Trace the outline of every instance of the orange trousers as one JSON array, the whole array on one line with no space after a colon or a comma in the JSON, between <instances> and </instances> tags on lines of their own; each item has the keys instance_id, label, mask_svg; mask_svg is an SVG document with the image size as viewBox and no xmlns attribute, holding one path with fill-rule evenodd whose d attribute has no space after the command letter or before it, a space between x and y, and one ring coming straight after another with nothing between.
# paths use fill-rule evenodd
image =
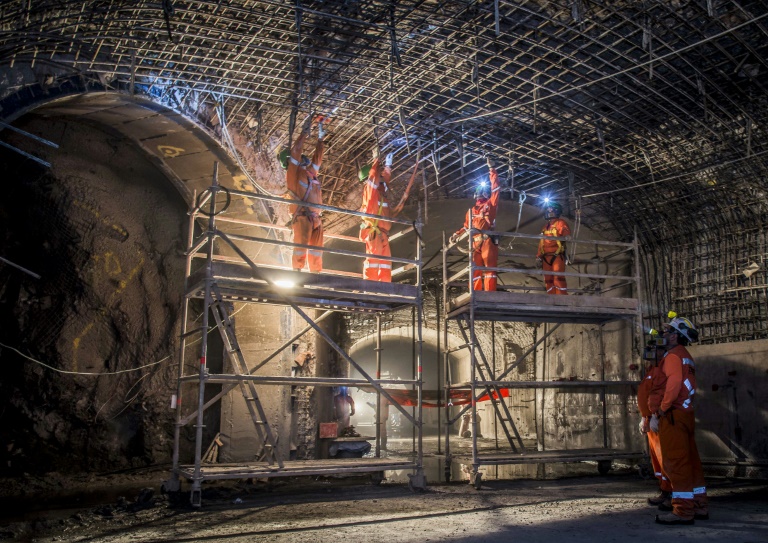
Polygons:
<instances>
[{"instance_id":1,"label":"orange trousers","mask_svg":"<svg viewBox=\"0 0 768 543\"><path fill-rule=\"evenodd\" d=\"M483 236L475 236L482 240L474 242L472 259L475 266L494 267L498 266L498 247L491 238L482 239ZM489 271L475 270L473 273L473 290L497 291L497 271Z\"/></svg>"},{"instance_id":2,"label":"orange trousers","mask_svg":"<svg viewBox=\"0 0 768 543\"><path fill-rule=\"evenodd\" d=\"M646 435L648 440L650 457L654 475L659 481L660 490L664 492L672 492L672 487L670 482L663 470L663 464L659 434L655 432L649 431Z\"/></svg>"},{"instance_id":3,"label":"orange trousers","mask_svg":"<svg viewBox=\"0 0 768 543\"><path fill-rule=\"evenodd\" d=\"M311 245L319 247L323 247L323 227L322 222L318 216L297 215L292 223L293 235L293 242L297 244ZM304 268L307 259L309 263L309 270L312 272L318 272L322 271L322 251L302 248L294 248L292 259L292 268L296 270L300 270Z\"/></svg>"},{"instance_id":4,"label":"orange trousers","mask_svg":"<svg viewBox=\"0 0 768 543\"><path fill-rule=\"evenodd\" d=\"M367 254L373 255L391 257L391 250L387 232L381 230L377 232L372 228L362 228L360 234L360 239L365 241L365 249ZM391 282L392 270L392 261L386 260L380 260L369 256L364 262L363 274L365 279L382 282Z\"/></svg>"},{"instance_id":5,"label":"orange trousers","mask_svg":"<svg viewBox=\"0 0 768 543\"><path fill-rule=\"evenodd\" d=\"M567 285L565 276L557 275L545 275L544 276L546 291L548 294L567 295ZM542 267L543 271L560 272L565 272L565 258L563 254L557 255L544 255L542 259Z\"/></svg>"},{"instance_id":6,"label":"orange trousers","mask_svg":"<svg viewBox=\"0 0 768 543\"><path fill-rule=\"evenodd\" d=\"M674 409L660 419L659 428L659 437L662 454L663 471L669 479L672 487L672 499L673 513L684 519L692 519L696 513L708 513L708 503L702 467L694 437L695 425L695 417L692 410Z\"/></svg>"}]
</instances>

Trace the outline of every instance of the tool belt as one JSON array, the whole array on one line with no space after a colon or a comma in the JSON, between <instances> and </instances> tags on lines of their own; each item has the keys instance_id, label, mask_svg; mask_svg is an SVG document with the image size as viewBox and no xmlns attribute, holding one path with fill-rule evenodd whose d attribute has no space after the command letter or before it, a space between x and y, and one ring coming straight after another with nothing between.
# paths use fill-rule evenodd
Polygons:
<instances>
[{"instance_id":1,"label":"tool belt","mask_svg":"<svg viewBox=\"0 0 768 543\"><path fill-rule=\"evenodd\" d=\"M500 240L499 236L490 236L487 234L475 234L473 237L473 241L475 244L479 244L486 240L486 239L490 239L495 245L499 245Z\"/></svg>"},{"instance_id":2,"label":"tool belt","mask_svg":"<svg viewBox=\"0 0 768 543\"><path fill-rule=\"evenodd\" d=\"M313 228L318 227L314 225L315 221L319 221L322 214L309 210L309 208L302 206L296 211L292 217L286 224L287 227L291 227L296 221L298 217L303 216L307 217L313 224Z\"/></svg>"},{"instance_id":3,"label":"tool belt","mask_svg":"<svg viewBox=\"0 0 768 543\"><path fill-rule=\"evenodd\" d=\"M564 258L564 254L562 253L544 253L546 254L542 255L542 260L548 264L546 265L552 266L555 260L555 259L559 257Z\"/></svg>"}]
</instances>

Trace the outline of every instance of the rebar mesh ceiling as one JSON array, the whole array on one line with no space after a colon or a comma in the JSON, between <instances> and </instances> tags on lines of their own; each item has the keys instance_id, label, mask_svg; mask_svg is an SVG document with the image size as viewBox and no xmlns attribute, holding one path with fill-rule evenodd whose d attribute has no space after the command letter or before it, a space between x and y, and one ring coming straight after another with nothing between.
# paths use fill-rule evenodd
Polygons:
<instances>
[{"instance_id":1,"label":"rebar mesh ceiling","mask_svg":"<svg viewBox=\"0 0 768 543\"><path fill-rule=\"evenodd\" d=\"M142 91L181 109L190 101L222 104L230 127L237 127L266 153L281 148L309 114L331 115L329 142L334 157L326 169L326 201L337 206L356 184L356 166L369 161L372 147L397 151L398 161L420 152L428 176L429 200L465 196L483 169L485 154L494 158L509 188L533 195L549 194L583 210L585 224L613 230L618 238L630 237L636 225L646 241L660 240L672 225L659 212L693 221L733 216L733 206L763 205L767 163L768 3L761 1L694 0L639 1L535 0L512 2L321 0L275 1L21 1L2 3L0 49L4 67L29 65L40 74L52 72L96 79L105 87Z\"/></svg>"}]
</instances>

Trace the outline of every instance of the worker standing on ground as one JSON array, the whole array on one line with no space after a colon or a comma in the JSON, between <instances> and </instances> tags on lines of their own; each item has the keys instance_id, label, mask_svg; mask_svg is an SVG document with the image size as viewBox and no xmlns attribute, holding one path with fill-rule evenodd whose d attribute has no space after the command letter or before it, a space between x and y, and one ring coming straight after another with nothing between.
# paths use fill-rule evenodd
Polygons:
<instances>
[{"instance_id":1,"label":"worker standing on ground","mask_svg":"<svg viewBox=\"0 0 768 543\"><path fill-rule=\"evenodd\" d=\"M537 255L537 264L546 272L564 272L566 267L566 241L542 238L539 243ZM548 202L545 206L545 217L547 221L542 230L541 235L549 237L565 237L570 236L570 229L566 221L561 218L562 208L557 202ZM559 275L550 275L544 274L544 280L547 294L568 295L566 277Z\"/></svg>"},{"instance_id":2,"label":"worker standing on ground","mask_svg":"<svg viewBox=\"0 0 768 543\"><path fill-rule=\"evenodd\" d=\"M695 366L694 360L685 347L690 343L698 340L698 332L689 320L681 317L674 317L664 328L663 336L667 350L659 366L659 370L653 380L649 397L649 406L651 413L650 430L658 432L662 455L663 471L669 479L672 487L671 513L656 516L656 522L664 525L693 524L695 519L704 520L709 518L706 490L701 463L694 437L695 423L693 400L696 389Z\"/></svg>"},{"instance_id":3,"label":"worker standing on ground","mask_svg":"<svg viewBox=\"0 0 768 543\"><path fill-rule=\"evenodd\" d=\"M451 236L450 243L455 245L463 233L470 230L470 224L472 229L491 231L495 229L495 222L500 196L500 186L498 182L498 175L489 157L486 158L487 165L489 169L490 187L483 183L478 186L475 192L476 203L467 213L463 227ZM472 243L472 260L475 266L486 267L498 267L498 238L482 233L474 233ZM497 287L497 272L493 270L475 270L472 279L472 286L473 290L495 291Z\"/></svg>"},{"instance_id":4,"label":"worker standing on ground","mask_svg":"<svg viewBox=\"0 0 768 543\"><path fill-rule=\"evenodd\" d=\"M653 402L649 401L653 380L659 371L659 363L664 353L663 349L658 346L656 339L651 339L647 345L645 358L649 365L646 370L645 376L638 386L637 397L638 407L641 413L640 430L647 438L649 449L649 454L654 475L658 480L660 490L659 495L648 499L648 504L657 507L671 500L672 487L668 478L663 471L660 442L658 433L650 430L650 421L653 413L649 406L651 402L658 406L661 402L661 397L655 398ZM659 389L654 393L659 394Z\"/></svg>"},{"instance_id":5,"label":"worker standing on ground","mask_svg":"<svg viewBox=\"0 0 768 543\"><path fill-rule=\"evenodd\" d=\"M286 182L289 198L313 204L322 204L321 184L318 178L318 174L322 161L324 149L323 139L325 135L322 121L319 123L318 142L312 159L302 154L304 144L311 131L311 117L306 121L303 129L290 151L284 150L280 153L279 158L283 167L286 171ZM323 227L319 209L307 206L290 205L289 209L292 214L290 224L293 231L293 243L318 247L323 247ZM322 250L294 247L292 259L292 268L300 272L308 261L310 272L322 272Z\"/></svg>"},{"instance_id":6,"label":"worker standing on ground","mask_svg":"<svg viewBox=\"0 0 768 543\"><path fill-rule=\"evenodd\" d=\"M352 397L348 393L348 388L345 386L341 386L338 393L334 398L334 406L335 418L337 422L339 433L350 426L350 417L355 414L355 403Z\"/></svg>"},{"instance_id":7,"label":"worker standing on ground","mask_svg":"<svg viewBox=\"0 0 768 543\"><path fill-rule=\"evenodd\" d=\"M388 200L392 173L391 169L394 153L389 153L385 158L383 168L379 156L375 157L372 165L363 167L359 173L360 182L364 182L362 205L360 211L369 214L385 217L396 217L402 210L408 197L415 178L418 166L418 159L410 180L400 201L394 209L390 208ZM365 279L382 282L391 282L392 272L392 261L374 258L378 256L391 257L391 248L389 242L389 232L391 228L391 222L380 219L364 218L360 228L359 239L365 242L366 254L374 255L365 259L363 273Z\"/></svg>"}]
</instances>

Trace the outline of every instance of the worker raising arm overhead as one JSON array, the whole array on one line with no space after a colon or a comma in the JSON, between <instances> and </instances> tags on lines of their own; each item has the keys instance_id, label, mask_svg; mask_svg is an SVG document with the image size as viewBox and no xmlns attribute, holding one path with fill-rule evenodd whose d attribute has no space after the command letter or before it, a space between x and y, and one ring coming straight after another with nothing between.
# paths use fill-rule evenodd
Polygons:
<instances>
[{"instance_id":1,"label":"worker raising arm overhead","mask_svg":"<svg viewBox=\"0 0 768 543\"><path fill-rule=\"evenodd\" d=\"M324 147L323 141L325 134L322 121L319 125L317 145L312 159L302 154L304 144L311 131L311 116L305 123L304 128L294 143L290 151L283 150L279 156L282 165L286 172L286 182L289 198L307 203L322 204L321 184L317 176L322 162ZM323 247L323 227L319 209L314 207L292 205L288 207L292 214L291 223L294 243ZM298 271L302 270L308 259L310 272L322 272L322 250L294 248L292 259L292 268Z\"/></svg>"},{"instance_id":2,"label":"worker raising arm overhead","mask_svg":"<svg viewBox=\"0 0 768 543\"><path fill-rule=\"evenodd\" d=\"M461 235L470 229L470 220L472 228L479 230L494 230L500 195L500 186L498 180L498 175L489 158L486 159L489 170L490 186L482 182L475 190L476 203L467 213L464 226L451 236L450 243L456 243ZM472 258L475 266L494 267L498 266L498 238L486 234L474 233L472 243ZM497 271L486 270L488 271L475 270L472 279L472 289L477 290L495 291L497 287Z\"/></svg>"}]
</instances>

